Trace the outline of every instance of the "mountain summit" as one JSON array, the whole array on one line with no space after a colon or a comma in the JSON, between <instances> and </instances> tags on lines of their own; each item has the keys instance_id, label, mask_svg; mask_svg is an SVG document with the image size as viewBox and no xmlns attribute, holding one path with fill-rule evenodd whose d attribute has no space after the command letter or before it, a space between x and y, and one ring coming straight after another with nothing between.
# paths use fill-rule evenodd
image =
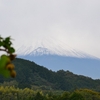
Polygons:
<instances>
[{"instance_id":1,"label":"mountain summit","mask_svg":"<svg viewBox=\"0 0 100 100\"><path fill-rule=\"evenodd\" d=\"M47 54L45 55L52 54L52 52L46 48L40 47L39 47L35 49L28 55L36 55L34 56L42 55Z\"/></svg>"},{"instance_id":2,"label":"mountain summit","mask_svg":"<svg viewBox=\"0 0 100 100\"><path fill-rule=\"evenodd\" d=\"M28 55L33 56L31 55L35 56L48 55L53 55L64 56L71 57L84 58L94 58L98 59L98 58L88 54L81 52L75 50L71 48L68 50L66 48L59 46L61 47L57 48L56 47L52 49L44 47L45 46L42 46L32 49L32 47L30 47L26 50L23 52L23 54L19 54L20 55L24 56L22 55L27 56ZM21 49L17 50L18 54L19 52L22 53L21 51ZM23 46L22 48L27 48Z\"/></svg>"}]
</instances>

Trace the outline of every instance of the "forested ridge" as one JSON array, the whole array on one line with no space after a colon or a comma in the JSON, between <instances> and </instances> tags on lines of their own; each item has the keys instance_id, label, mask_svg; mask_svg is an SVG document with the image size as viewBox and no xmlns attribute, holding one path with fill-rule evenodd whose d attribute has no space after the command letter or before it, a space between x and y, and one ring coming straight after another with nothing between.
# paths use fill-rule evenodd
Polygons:
<instances>
[{"instance_id":1,"label":"forested ridge","mask_svg":"<svg viewBox=\"0 0 100 100\"><path fill-rule=\"evenodd\" d=\"M68 71L60 70L56 72L51 71L53 70L48 70L48 69L42 66L38 65L35 63L31 61L26 60L24 59L16 58L13 62L15 65L16 66L15 69L17 73L17 74L16 78L12 79L14 78L9 78L7 79L1 76L0 77L0 83L7 83L7 82L9 83L13 81L17 81L15 82L19 88L27 88L25 87L31 88L33 87L37 89L38 87L38 89L47 90L63 90L70 91L76 89L85 88L89 89L93 89L97 91L100 91L100 80L93 80L92 78L80 75L73 74L72 72ZM56 65L55 67L57 67Z\"/></svg>"},{"instance_id":2,"label":"forested ridge","mask_svg":"<svg viewBox=\"0 0 100 100\"><path fill-rule=\"evenodd\" d=\"M2 76L0 76L0 100L100 100L100 80L93 80L92 78L80 75L73 74L72 72L68 71L60 70L56 72L55 72L37 64L31 61L26 60L24 59L16 58L12 63L16 66L15 69L17 73L17 74L16 78L5 78ZM57 67L56 65L55 67Z\"/></svg>"}]
</instances>

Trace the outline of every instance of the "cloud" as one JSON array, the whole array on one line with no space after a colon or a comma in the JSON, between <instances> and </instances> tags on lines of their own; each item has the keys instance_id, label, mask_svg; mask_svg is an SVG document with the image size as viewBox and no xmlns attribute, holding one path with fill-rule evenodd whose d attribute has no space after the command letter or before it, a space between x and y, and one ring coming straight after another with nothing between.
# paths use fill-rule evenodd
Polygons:
<instances>
[{"instance_id":1,"label":"cloud","mask_svg":"<svg viewBox=\"0 0 100 100\"><path fill-rule=\"evenodd\" d=\"M100 24L100 13L99 15L100 9L100 5L99 7L100 1L98 0L86 0L82 1L78 0L48 0L50 1L44 0L24 0L16 1L8 0L10 1L4 0L6 1L2 0L0 2L0 34L5 37L10 35L11 37L15 39L14 44L16 51L20 49L20 53L18 54L22 54L29 49L30 51L28 52L31 52L38 47L41 46L45 47L52 51L56 52L57 50L62 54L66 51L71 51L75 50L75 51L84 53L92 55L100 58L100 47L99 45L100 41L99 36L100 38L100 32L99 28Z\"/></svg>"}]
</instances>

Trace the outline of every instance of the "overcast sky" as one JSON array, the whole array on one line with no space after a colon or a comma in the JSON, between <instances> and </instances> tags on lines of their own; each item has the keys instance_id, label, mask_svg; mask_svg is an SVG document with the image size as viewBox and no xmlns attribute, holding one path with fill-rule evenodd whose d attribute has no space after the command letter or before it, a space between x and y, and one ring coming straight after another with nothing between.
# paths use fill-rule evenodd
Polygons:
<instances>
[{"instance_id":1,"label":"overcast sky","mask_svg":"<svg viewBox=\"0 0 100 100\"><path fill-rule=\"evenodd\" d=\"M43 47L47 48L52 51L56 52L56 51L63 54L67 51L71 51L75 50L75 51L92 55L100 58L100 7L100 0L0 0L0 33L2 37L10 36L14 39L15 39L13 42L18 54L24 54L29 47L29 53L33 51L35 48L39 47ZM18 52L18 49L20 49L20 52ZM71 53L70 56L72 56Z\"/></svg>"}]
</instances>

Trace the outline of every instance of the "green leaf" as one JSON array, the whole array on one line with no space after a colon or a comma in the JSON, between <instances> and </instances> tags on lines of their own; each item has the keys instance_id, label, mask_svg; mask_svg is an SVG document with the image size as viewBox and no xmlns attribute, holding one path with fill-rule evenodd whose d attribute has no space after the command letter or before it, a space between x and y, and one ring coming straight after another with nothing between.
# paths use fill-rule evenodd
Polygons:
<instances>
[{"instance_id":1,"label":"green leaf","mask_svg":"<svg viewBox=\"0 0 100 100\"><path fill-rule=\"evenodd\" d=\"M12 47L11 47L7 50L11 53L14 53L15 51L16 50Z\"/></svg>"},{"instance_id":2,"label":"green leaf","mask_svg":"<svg viewBox=\"0 0 100 100\"><path fill-rule=\"evenodd\" d=\"M8 56L4 55L2 55L0 61L0 74L4 76L5 77L9 77L10 75L9 69L8 71L6 68L5 68L7 63L11 62L10 61L10 58Z\"/></svg>"},{"instance_id":3,"label":"green leaf","mask_svg":"<svg viewBox=\"0 0 100 100\"><path fill-rule=\"evenodd\" d=\"M10 37L7 37L7 39L6 37L4 41L7 43L10 41Z\"/></svg>"},{"instance_id":4,"label":"green leaf","mask_svg":"<svg viewBox=\"0 0 100 100\"><path fill-rule=\"evenodd\" d=\"M6 64L10 62L11 62L9 57L5 55L2 55L0 61L0 67L1 69L5 69Z\"/></svg>"},{"instance_id":5,"label":"green leaf","mask_svg":"<svg viewBox=\"0 0 100 100\"><path fill-rule=\"evenodd\" d=\"M10 40L10 37L8 37L4 39L3 42L3 44L4 42L3 47L7 49L10 48L10 47L12 43Z\"/></svg>"},{"instance_id":6,"label":"green leaf","mask_svg":"<svg viewBox=\"0 0 100 100\"><path fill-rule=\"evenodd\" d=\"M0 73L2 75L6 78L9 78L10 76L10 71L8 70L1 70Z\"/></svg>"}]
</instances>

